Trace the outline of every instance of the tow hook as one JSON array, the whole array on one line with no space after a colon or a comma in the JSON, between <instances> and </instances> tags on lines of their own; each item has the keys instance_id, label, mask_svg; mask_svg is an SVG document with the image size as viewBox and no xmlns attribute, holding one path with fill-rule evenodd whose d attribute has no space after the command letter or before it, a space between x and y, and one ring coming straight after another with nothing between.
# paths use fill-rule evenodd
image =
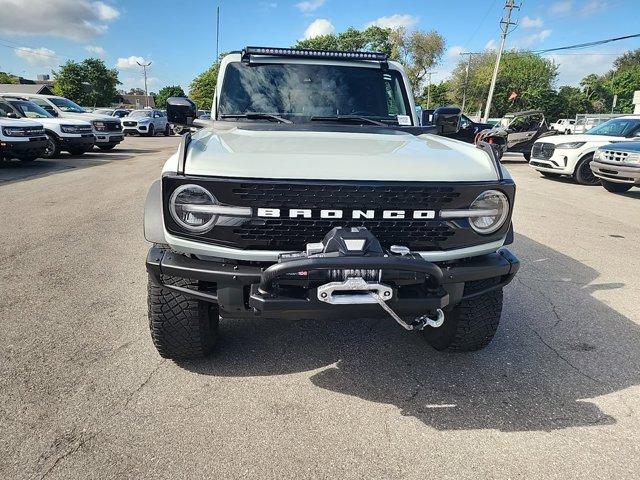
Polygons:
<instances>
[{"instance_id":1,"label":"tow hook","mask_svg":"<svg viewBox=\"0 0 640 480\"><path fill-rule=\"evenodd\" d=\"M389 305L386 304L384 299L374 292L369 292L369 295L400 325L407 330L423 330L428 326L433 328L437 328L443 325L445 319L445 315L442 309L436 309L436 319L432 318L428 315L424 315L416 318L411 323L407 323L398 316Z\"/></svg>"}]
</instances>

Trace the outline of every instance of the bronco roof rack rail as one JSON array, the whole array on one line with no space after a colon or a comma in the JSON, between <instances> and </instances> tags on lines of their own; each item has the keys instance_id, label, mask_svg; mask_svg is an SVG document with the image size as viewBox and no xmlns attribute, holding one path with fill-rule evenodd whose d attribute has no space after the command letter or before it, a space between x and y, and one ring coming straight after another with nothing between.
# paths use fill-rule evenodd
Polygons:
<instances>
[{"instance_id":1,"label":"bronco roof rack rail","mask_svg":"<svg viewBox=\"0 0 640 480\"><path fill-rule=\"evenodd\" d=\"M286 48L246 46L242 52L242 61L246 63L251 63L252 56L275 56L295 58L326 59L353 60L367 60L380 62L383 68L388 67L388 58L387 54L379 52L351 51L318 50L310 49L298 49Z\"/></svg>"}]
</instances>

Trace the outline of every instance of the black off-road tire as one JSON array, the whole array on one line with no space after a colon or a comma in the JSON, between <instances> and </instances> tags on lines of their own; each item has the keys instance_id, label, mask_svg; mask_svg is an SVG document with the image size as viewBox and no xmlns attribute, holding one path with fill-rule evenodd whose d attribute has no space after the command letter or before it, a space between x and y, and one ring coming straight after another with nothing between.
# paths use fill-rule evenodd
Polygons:
<instances>
[{"instance_id":1,"label":"black off-road tire","mask_svg":"<svg viewBox=\"0 0 640 480\"><path fill-rule=\"evenodd\" d=\"M480 350L488 345L492 340L498 328L502 311L503 299L502 287L463 301L451 310L445 313L445 320L443 326L436 328L428 327L421 332L428 343L437 350L443 350L455 352L467 352ZM485 281L471 282L465 286L465 294L479 291L496 284L497 279L490 279Z\"/></svg>"},{"instance_id":2,"label":"black off-road tire","mask_svg":"<svg viewBox=\"0 0 640 480\"><path fill-rule=\"evenodd\" d=\"M589 185L591 186L600 184L600 179L594 175L590 167L590 164L593 158L593 153L585 156L581 159L577 163L574 175L575 180L582 185Z\"/></svg>"},{"instance_id":3,"label":"black off-road tire","mask_svg":"<svg viewBox=\"0 0 640 480\"><path fill-rule=\"evenodd\" d=\"M149 127L148 131L146 135L146 136L150 137L154 137L155 133L155 128L153 124L152 123Z\"/></svg>"},{"instance_id":4,"label":"black off-road tire","mask_svg":"<svg viewBox=\"0 0 640 480\"><path fill-rule=\"evenodd\" d=\"M633 187L633 184L628 184L612 182L600 179L602 185L608 192L617 193L622 193L626 192Z\"/></svg>"},{"instance_id":5,"label":"black off-road tire","mask_svg":"<svg viewBox=\"0 0 640 480\"><path fill-rule=\"evenodd\" d=\"M165 127L164 134L165 137L167 137L171 135L171 127L170 129L168 122Z\"/></svg>"},{"instance_id":6,"label":"black off-road tire","mask_svg":"<svg viewBox=\"0 0 640 480\"><path fill-rule=\"evenodd\" d=\"M46 132L47 142L47 146L45 150L42 155L42 158L48 159L53 158L57 158L60 154L61 150L60 149L60 145L54 135Z\"/></svg>"},{"instance_id":7,"label":"black off-road tire","mask_svg":"<svg viewBox=\"0 0 640 480\"><path fill-rule=\"evenodd\" d=\"M148 310L150 331L153 342L160 355L164 358L179 359L201 358L209 354L215 345L218 335L219 313L216 305L193 299L158 286L149 279L148 286ZM185 279L170 277L163 277L164 283L185 288L197 289L197 282Z\"/></svg>"}]
</instances>

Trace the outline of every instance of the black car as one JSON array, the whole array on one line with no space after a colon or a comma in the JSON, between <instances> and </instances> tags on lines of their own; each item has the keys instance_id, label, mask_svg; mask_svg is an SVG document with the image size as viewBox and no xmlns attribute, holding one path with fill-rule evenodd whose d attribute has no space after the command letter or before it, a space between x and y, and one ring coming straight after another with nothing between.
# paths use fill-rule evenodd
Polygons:
<instances>
[{"instance_id":1,"label":"black car","mask_svg":"<svg viewBox=\"0 0 640 480\"><path fill-rule=\"evenodd\" d=\"M535 141L541 137L555 134L550 130L542 111L534 110L506 114L497 125L493 126L490 130L483 131L480 139L487 140L496 145L502 150L502 153L509 152L522 153L525 159L529 161L531 154L531 149Z\"/></svg>"},{"instance_id":2,"label":"black car","mask_svg":"<svg viewBox=\"0 0 640 480\"><path fill-rule=\"evenodd\" d=\"M459 130L455 133L446 135L446 136L469 143L474 143L478 133L493 128L493 124L475 122L466 116L461 114L460 119ZM431 109L423 109L422 112L421 125L426 126L433 124L433 114L435 110Z\"/></svg>"}]
</instances>

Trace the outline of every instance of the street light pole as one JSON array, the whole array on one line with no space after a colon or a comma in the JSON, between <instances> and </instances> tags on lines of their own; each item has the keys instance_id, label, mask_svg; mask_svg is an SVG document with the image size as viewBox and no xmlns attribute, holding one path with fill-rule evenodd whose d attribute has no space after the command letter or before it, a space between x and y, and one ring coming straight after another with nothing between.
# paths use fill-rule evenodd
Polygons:
<instances>
[{"instance_id":1,"label":"street light pole","mask_svg":"<svg viewBox=\"0 0 640 480\"><path fill-rule=\"evenodd\" d=\"M514 8L519 9L519 5L515 5L514 0L506 0L505 8L506 12L500 23L501 35L501 39L496 61L491 82L484 116L482 121L486 122L489 116L499 68L500 62L504 47L507 35L508 35L510 25L515 25L515 23L511 21L511 15Z\"/></svg>"},{"instance_id":2,"label":"street light pole","mask_svg":"<svg viewBox=\"0 0 640 480\"><path fill-rule=\"evenodd\" d=\"M480 52L464 52L459 55L464 55L468 56L465 72L465 79L463 87L463 96L461 110L463 114L465 109L467 92L469 72L470 70L470 64L472 56L477 54Z\"/></svg>"},{"instance_id":3,"label":"street light pole","mask_svg":"<svg viewBox=\"0 0 640 480\"><path fill-rule=\"evenodd\" d=\"M148 95L147 82L147 67L148 67L153 63L151 62L144 64L139 62L135 62L140 66L143 67L144 78L145 94L145 107L149 107Z\"/></svg>"}]
</instances>

